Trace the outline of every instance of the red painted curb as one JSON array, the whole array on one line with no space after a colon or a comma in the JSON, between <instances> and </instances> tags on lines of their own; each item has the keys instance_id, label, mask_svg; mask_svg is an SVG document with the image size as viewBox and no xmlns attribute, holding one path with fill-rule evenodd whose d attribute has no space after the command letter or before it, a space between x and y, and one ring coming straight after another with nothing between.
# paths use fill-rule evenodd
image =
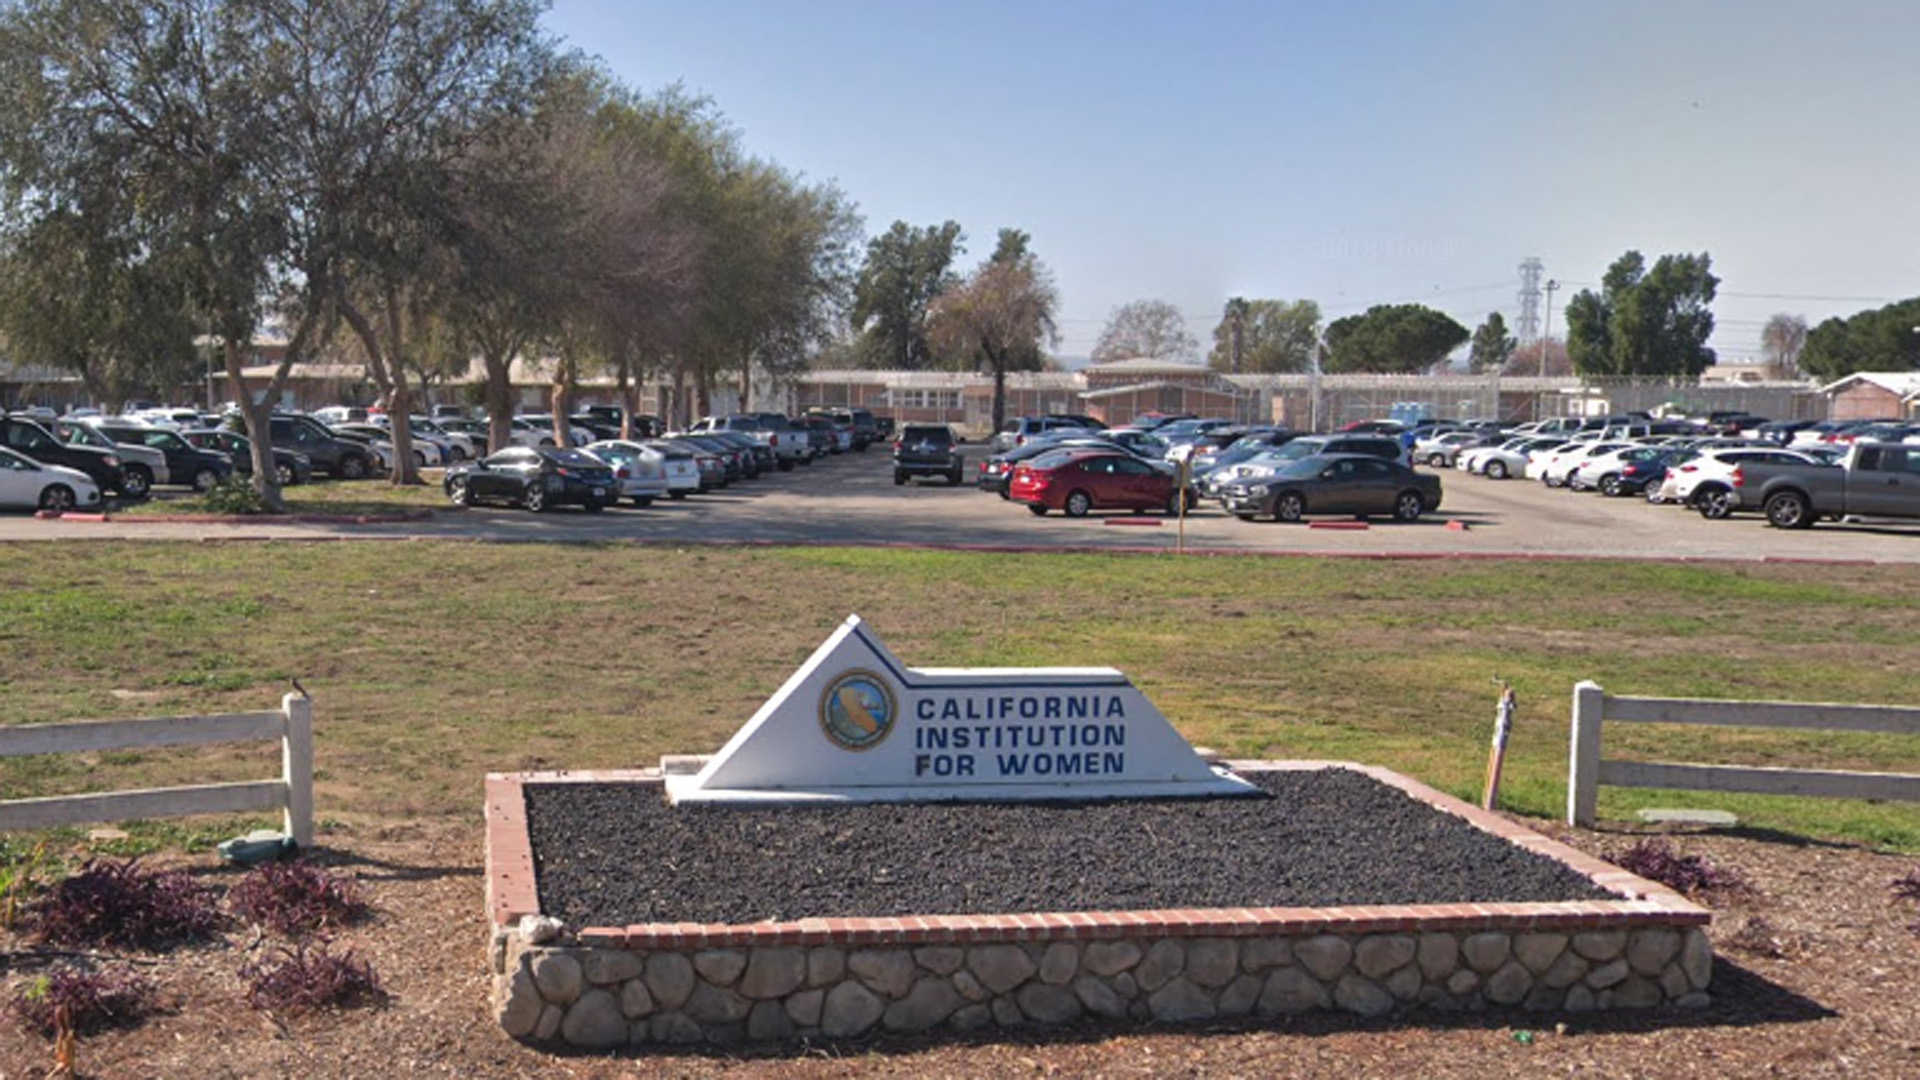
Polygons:
<instances>
[{"instance_id":1,"label":"red painted curb","mask_svg":"<svg viewBox=\"0 0 1920 1080\"><path fill-rule=\"evenodd\" d=\"M1328 529L1350 531L1370 530L1370 523L1363 521L1316 521L1309 523L1308 527L1315 529Z\"/></svg>"},{"instance_id":2,"label":"red painted curb","mask_svg":"<svg viewBox=\"0 0 1920 1080\"><path fill-rule=\"evenodd\" d=\"M42 510L36 512L34 518L41 520L57 520L104 523L111 520L105 513L59 512Z\"/></svg>"},{"instance_id":3,"label":"red painted curb","mask_svg":"<svg viewBox=\"0 0 1920 1080\"><path fill-rule=\"evenodd\" d=\"M1111 518L1105 520L1104 525L1112 526L1159 527L1163 526L1163 520L1151 518Z\"/></svg>"}]
</instances>

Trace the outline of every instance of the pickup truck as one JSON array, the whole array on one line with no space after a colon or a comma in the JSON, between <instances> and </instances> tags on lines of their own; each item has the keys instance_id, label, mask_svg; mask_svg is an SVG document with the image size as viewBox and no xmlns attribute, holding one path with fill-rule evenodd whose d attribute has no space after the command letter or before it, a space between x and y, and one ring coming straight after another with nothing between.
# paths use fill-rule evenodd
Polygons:
<instances>
[{"instance_id":1,"label":"pickup truck","mask_svg":"<svg viewBox=\"0 0 1920 1080\"><path fill-rule=\"evenodd\" d=\"M704 417L687 430L694 434L731 431L743 433L770 449L781 471L790 471L796 464L811 460L811 450L809 438L803 430L796 430L783 421L777 429L761 414L733 414Z\"/></svg>"},{"instance_id":2,"label":"pickup truck","mask_svg":"<svg viewBox=\"0 0 1920 1080\"><path fill-rule=\"evenodd\" d=\"M1743 464L1730 477L1740 508L1761 510L1771 526L1785 529L1808 528L1819 518L1835 519L1846 516L1889 518L1920 518L1920 446L1883 443L1855 443L1838 465L1818 466Z\"/></svg>"}]
</instances>

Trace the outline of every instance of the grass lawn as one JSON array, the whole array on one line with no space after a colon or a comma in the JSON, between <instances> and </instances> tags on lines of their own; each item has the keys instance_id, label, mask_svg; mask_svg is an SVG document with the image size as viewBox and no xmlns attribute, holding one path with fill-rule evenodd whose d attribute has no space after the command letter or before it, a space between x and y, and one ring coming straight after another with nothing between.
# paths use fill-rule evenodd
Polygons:
<instances>
[{"instance_id":1,"label":"grass lawn","mask_svg":"<svg viewBox=\"0 0 1920 1080\"><path fill-rule=\"evenodd\" d=\"M355 516L403 513L451 506L441 488L442 469L421 469L422 485L397 486L385 478L351 481L324 480L282 488L282 497L290 514ZM114 516L135 518L210 513L206 498L175 489L162 489L160 497L118 504L111 512Z\"/></svg>"},{"instance_id":2,"label":"grass lawn","mask_svg":"<svg viewBox=\"0 0 1920 1080\"><path fill-rule=\"evenodd\" d=\"M1191 740L1234 756L1340 758L1385 765L1477 801L1500 678L1513 682L1520 702L1502 805L1547 818L1563 813L1571 685L1585 677L1623 694L1908 704L1920 701L1920 568L1334 560L442 543L346 544L88 544L14 544L0 568L0 724L274 708L294 675L316 696L317 810L325 828L373 828L425 817L478 817L485 771L642 767L666 753L714 751L849 613L860 613L909 665L1110 665L1124 669ZM1609 730L1613 756L1920 772L1920 738L1623 725ZM0 788L11 797L260 778L279 771L276 746L248 745L0 760ZM1601 816L1625 819L1639 806L1718 806L1757 826L1920 850L1920 806L1602 789ZM169 844L233 835L219 827L145 826L138 834Z\"/></svg>"}]
</instances>

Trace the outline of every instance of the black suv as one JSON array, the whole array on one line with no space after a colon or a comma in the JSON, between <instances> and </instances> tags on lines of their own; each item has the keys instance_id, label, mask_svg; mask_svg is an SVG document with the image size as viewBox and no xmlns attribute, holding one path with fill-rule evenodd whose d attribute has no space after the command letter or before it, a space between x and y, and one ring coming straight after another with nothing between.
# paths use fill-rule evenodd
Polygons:
<instances>
[{"instance_id":1,"label":"black suv","mask_svg":"<svg viewBox=\"0 0 1920 1080\"><path fill-rule=\"evenodd\" d=\"M951 429L943 424L906 424L893 444L894 483L903 486L911 476L945 476L951 486L959 486L964 480L964 460Z\"/></svg>"},{"instance_id":2,"label":"black suv","mask_svg":"<svg viewBox=\"0 0 1920 1080\"><path fill-rule=\"evenodd\" d=\"M207 492L234 473L233 461L225 454L196 447L174 431L158 428L127 424L100 423L94 427L115 442L147 447L160 451L165 457L168 472L173 483L189 486L199 492Z\"/></svg>"},{"instance_id":3,"label":"black suv","mask_svg":"<svg viewBox=\"0 0 1920 1080\"><path fill-rule=\"evenodd\" d=\"M271 445L307 455L315 469L337 479L358 480L367 478L372 472L371 459L365 446L342 438L311 416L278 414L270 418Z\"/></svg>"},{"instance_id":4,"label":"black suv","mask_svg":"<svg viewBox=\"0 0 1920 1080\"><path fill-rule=\"evenodd\" d=\"M90 446L74 445L62 442L36 421L20 416L0 416L0 443L44 465L58 465L73 468L86 473L102 491L111 491L127 498L137 498L145 495L145 488L128 492L126 474L119 456L110 451Z\"/></svg>"}]
</instances>

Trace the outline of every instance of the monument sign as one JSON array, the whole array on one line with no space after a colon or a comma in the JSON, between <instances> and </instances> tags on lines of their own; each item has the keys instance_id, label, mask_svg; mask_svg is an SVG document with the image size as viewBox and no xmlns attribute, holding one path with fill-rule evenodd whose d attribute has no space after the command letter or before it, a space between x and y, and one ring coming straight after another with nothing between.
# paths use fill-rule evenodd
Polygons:
<instances>
[{"instance_id":1,"label":"monument sign","mask_svg":"<svg viewBox=\"0 0 1920 1080\"><path fill-rule=\"evenodd\" d=\"M1107 668L907 668L899 662L857 616L850 616L697 774L668 774L666 788L672 801L978 801L1241 795L1255 794L1259 789L1204 761L1122 672Z\"/></svg>"}]
</instances>

